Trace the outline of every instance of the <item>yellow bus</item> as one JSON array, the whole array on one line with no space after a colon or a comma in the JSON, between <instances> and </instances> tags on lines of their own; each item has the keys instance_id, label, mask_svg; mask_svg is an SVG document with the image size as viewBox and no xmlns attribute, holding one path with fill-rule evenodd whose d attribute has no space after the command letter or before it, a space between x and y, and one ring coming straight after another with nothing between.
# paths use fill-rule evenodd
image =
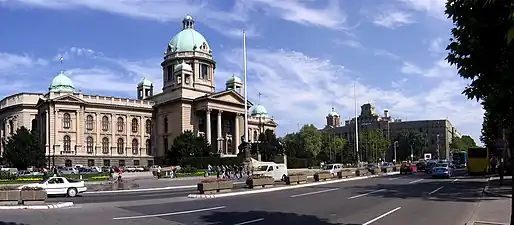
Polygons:
<instances>
[{"instance_id":1,"label":"yellow bus","mask_svg":"<svg viewBox=\"0 0 514 225\"><path fill-rule=\"evenodd\" d=\"M474 147L472 148L468 148L467 153L467 166L468 174L471 175L480 175L487 174L489 171L489 153L487 148L478 147Z\"/></svg>"}]
</instances>

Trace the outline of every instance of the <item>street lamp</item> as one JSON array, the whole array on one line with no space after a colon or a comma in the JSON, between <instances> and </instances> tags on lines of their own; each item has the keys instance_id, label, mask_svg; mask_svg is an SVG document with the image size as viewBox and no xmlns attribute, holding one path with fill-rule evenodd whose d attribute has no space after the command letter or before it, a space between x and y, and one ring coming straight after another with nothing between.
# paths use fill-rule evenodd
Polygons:
<instances>
[{"instance_id":1,"label":"street lamp","mask_svg":"<svg viewBox=\"0 0 514 225\"><path fill-rule=\"evenodd\" d=\"M394 141L393 146L394 144L394 163L396 163L397 159L397 147L398 141Z\"/></svg>"},{"instance_id":2,"label":"street lamp","mask_svg":"<svg viewBox=\"0 0 514 225\"><path fill-rule=\"evenodd\" d=\"M437 159L440 160L440 154L439 139L439 135L440 137L439 133L437 133L436 137L436 141L437 147L436 145L437 153Z\"/></svg>"}]
</instances>

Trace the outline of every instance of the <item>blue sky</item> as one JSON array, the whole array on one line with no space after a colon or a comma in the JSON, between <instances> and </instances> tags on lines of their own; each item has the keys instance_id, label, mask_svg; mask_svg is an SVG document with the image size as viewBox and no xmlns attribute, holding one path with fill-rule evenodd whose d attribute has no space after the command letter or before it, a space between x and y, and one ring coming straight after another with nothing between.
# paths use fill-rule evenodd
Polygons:
<instances>
[{"instance_id":1,"label":"blue sky","mask_svg":"<svg viewBox=\"0 0 514 225\"><path fill-rule=\"evenodd\" d=\"M258 92L264 93L260 101L279 122L279 134L296 131L299 124L312 123L320 127L324 126L327 113L334 107L345 119L354 115L353 86L355 82L358 105L370 102L375 104L378 112L388 109L392 116L406 120L447 118L464 134L471 134L478 142L483 112L479 104L462 96L461 92L468 82L457 75L456 70L444 61L451 23L444 15L444 0L391 0L385 1L363 0L178 0L76 0L72 1L52 0L0 0L0 96L4 97L18 92L46 92L53 77L63 68L84 93L136 98L135 86L142 77L147 77L155 83L156 90L160 91L162 80L160 63L168 42L181 28L181 20L188 13L196 20L196 29L204 35L212 48L217 65L215 76L218 90L223 90L225 79L233 74L242 75L242 29L247 31L249 91L249 98L258 101ZM62 56L65 60L61 67L58 59Z\"/></svg>"}]
</instances>

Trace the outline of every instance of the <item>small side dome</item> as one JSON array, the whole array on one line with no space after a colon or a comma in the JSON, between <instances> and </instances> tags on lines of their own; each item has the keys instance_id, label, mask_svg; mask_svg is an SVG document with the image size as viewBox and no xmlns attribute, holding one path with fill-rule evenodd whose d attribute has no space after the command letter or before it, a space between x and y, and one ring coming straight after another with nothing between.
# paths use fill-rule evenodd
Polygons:
<instances>
[{"instance_id":1,"label":"small side dome","mask_svg":"<svg viewBox=\"0 0 514 225\"><path fill-rule=\"evenodd\" d=\"M74 93L76 90L72 81L69 77L65 75L63 71L61 71L52 81L51 86L50 84L49 91L52 92L69 92Z\"/></svg>"},{"instance_id":2,"label":"small side dome","mask_svg":"<svg viewBox=\"0 0 514 225\"><path fill-rule=\"evenodd\" d=\"M263 118L268 118L269 116L267 111L265 107L259 104L256 105L251 108L250 116L251 115L252 117Z\"/></svg>"},{"instance_id":3,"label":"small side dome","mask_svg":"<svg viewBox=\"0 0 514 225\"><path fill-rule=\"evenodd\" d=\"M178 65L174 68L174 72L177 72L182 70L191 71L192 71L192 67L188 64L184 62L182 62L182 63Z\"/></svg>"},{"instance_id":4,"label":"small side dome","mask_svg":"<svg viewBox=\"0 0 514 225\"><path fill-rule=\"evenodd\" d=\"M227 79L226 84L231 84L235 83L238 84L242 84L242 82L241 78L238 77L234 75L233 75Z\"/></svg>"},{"instance_id":5,"label":"small side dome","mask_svg":"<svg viewBox=\"0 0 514 225\"><path fill-rule=\"evenodd\" d=\"M332 111L327 115L330 117L339 117L340 115L335 111L334 107L332 107Z\"/></svg>"},{"instance_id":6,"label":"small side dome","mask_svg":"<svg viewBox=\"0 0 514 225\"><path fill-rule=\"evenodd\" d=\"M145 86L153 86L153 84L150 80L145 77L143 77L143 79L138 83L138 87Z\"/></svg>"}]
</instances>

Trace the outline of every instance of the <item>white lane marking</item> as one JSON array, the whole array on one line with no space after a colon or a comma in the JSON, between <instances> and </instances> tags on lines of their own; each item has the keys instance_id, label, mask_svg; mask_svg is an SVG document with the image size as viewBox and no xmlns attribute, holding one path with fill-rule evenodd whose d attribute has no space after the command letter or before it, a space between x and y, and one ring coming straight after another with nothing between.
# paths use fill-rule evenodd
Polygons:
<instances>
[{"instance_id":1,"label":"white lane marking","mask_svg":"<svg viewBox=\"0 0 514 225\"><path fill-rule=\"evenodd\" d=\"M236 225L242 225L254 223L259 222L264 220L264 218L260 218L258 219L252 220L239 223L233 224Z\"/></svg>"},{"instance_id":2,"label":"white lane marking","mask_svg":"<svg viewBox=\"0 0 514 225\"><path fill-rule=\"evenodd\" d=\"M381 189L367 193L362 194L350 197L347 199L353 199L369 195L375 193L385 191L385 189Z\"/></svg>"},{"instance_id":3,"label":"white lane marking","mask_svg":"<svg viewBox=\"0 0 514 225\"><path fill-rule=\"evenodd\" d=\"M394 209L389 211L367 222L362 224L363 225L369 225L386 216L393 213L398 210L402 208L400 207L398 207Z\"/></svg>"},{"instance_id":4,"label":"white lane marking","mask_svg":"<svg viewBox=\"0 0 514 225\"><path fill-rule=\"evenodd\" d=\"M390 178L387 180L395 180L400 178L401 177L398 177L394 178Z\"/></svg>"},{"instance_id":5,"label":"white lane marking","mask_svg":"<svg viewBox=\"0 0 514 225\"><path fill-rule=\"evenodd\" d=\"M460 179L456 178L458 179L454 179L453 181L450 182L453 183L454 183L458 181Z\"/></svg>"},{"instance_id":6,"label":"white lane marking","mask_svg":"<svg viewBox=\"0 0 514 225\"><path fill-rule=\"evenodd\" d=\"M159 191L168 190L187 189L197 188L197 185L188 185L184 186L174 186L158 188L152 188L136 189L122 190L102 191L95 191L82 193L83 195L85 194L89 195L96 194L100 194L119 193L140 192L144 192ZM234 184L242 184L246 182L244 182L234 182Z\"/></svg>"},{"instance_id":7,"label":"white lane marking","mask_svg":"<svg viewBox=\"0 0 514 225\"><path fill-rule=\"evenodd\" d=\"M434 190L427 194L430 195L431 195L435 193L445 187L443 186L440 187Z\"/></svg>"},{"instance_id":8,"label":"white lane marking","mask_svg":"<svg viewBox=\"0 0 514 225\"><path fill-rule=\"evenodd\" d=\"M305 196L310 195L323 193L333 191L339 190L341 188L333 188L335 189L330 189L318 191L305 193L301 194L294 195L290 196L291 198Z\"/></svg>"},{"instance_id":9,"label":"white lane marking","mask_svg":"<svg viewBox=\"0 0 514 225\"><path fill-rule=\"evenodd\" d=\"M425 180L423 179L417 179L419 180L415 180L408 183L408 184L412 184Z\"/></svg>"},{"instance_id":10,"label":"white lane marking","mask_svg":"<svg viewBox=\"0 0 514 225\"><path fill-rule=\"evenodd\" d=\"M116 217L112 219L114 220L122 220L137 219L144 218L159 217L176 215L187 214L201 212L207 211L211 211L225 208L225 206L220 206L218 207L206 208L193 210L185 211L174 212L158 214L154 214L137 216L120 217Z\"/></svg>"}]
</instances>

